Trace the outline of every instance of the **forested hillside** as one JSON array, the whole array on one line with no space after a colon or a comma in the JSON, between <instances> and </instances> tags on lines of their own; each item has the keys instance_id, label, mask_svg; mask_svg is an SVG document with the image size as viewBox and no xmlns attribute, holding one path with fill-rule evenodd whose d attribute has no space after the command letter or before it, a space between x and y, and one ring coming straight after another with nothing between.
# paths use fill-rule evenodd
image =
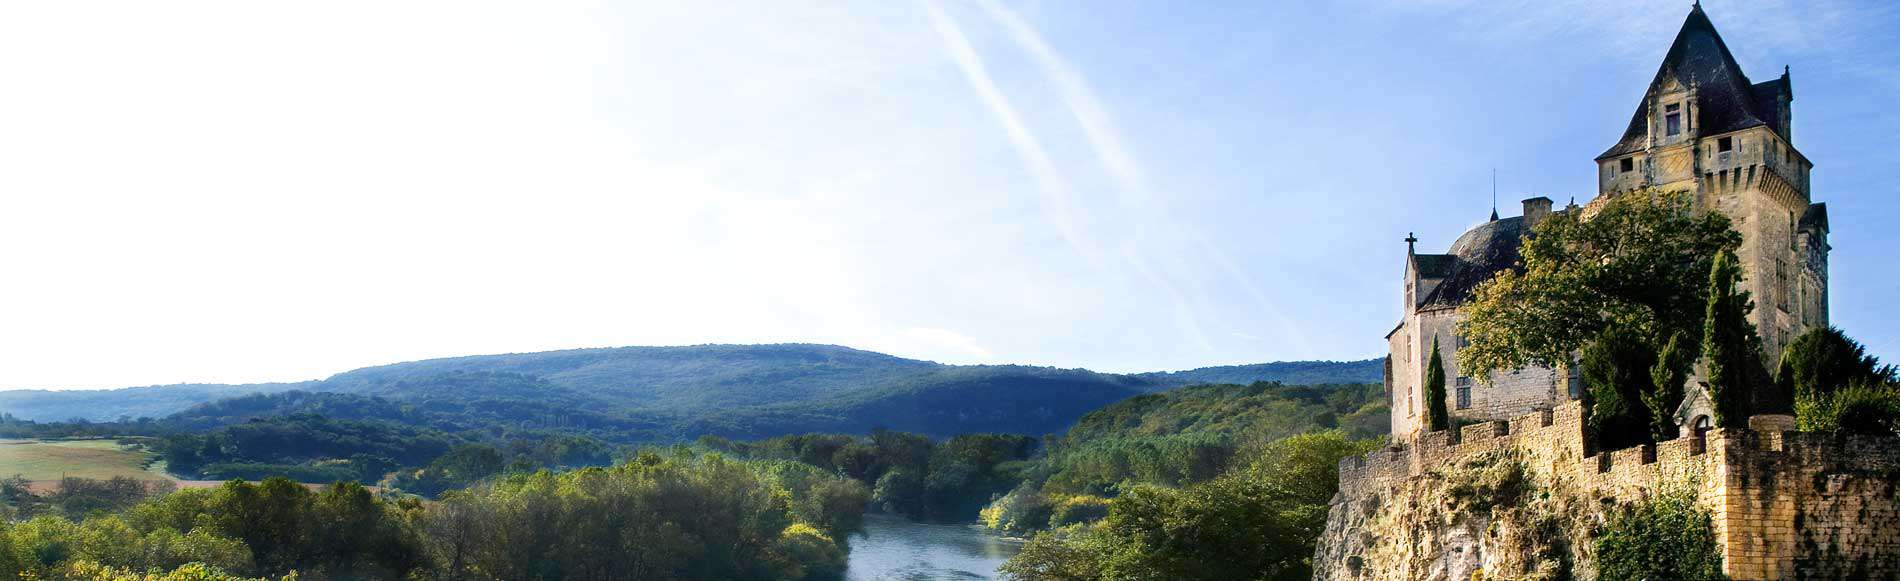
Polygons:
<instances>
[{"instance_id":1,"label":"forested hillside","mask_svg":"<svg viewBox=\"0 0 1900 581\"><path fill-rule=\"evenodd\" d=\"M1022 483L981 511L985 525L1033 539L1003 570L1017 578L1035 580L1113 578L1146 579L1303 579L1311 575L1307 560L1337 484L1337 461L1375 446L1389 430L1388 409L1379 385L1294 386L1257 383L1199 386L1132 398L1085 415L1063 438L1053 441L1023 473Z\"/></svg>"},{"instance_id":2,"label":"forested hillside","mask_svg":"<svg viewBox=\"0 0 1900 581\"><path fill-rule=\"evenodd\" d=\"M1061 430L1082 412L1136 394L1211 382L1359 383L1379 380L1377 361L1275 363L1174 372L1121 375L1028 366L953 366L828 345L788 344L610 348L448 358L363 368L318 381L284 384L156 386L107 391L0 391L0 411L19 419L46 422L78 418L96 422L139 417L161 418L195 405L252 393L327 392L381 397L432 411L493 416L520 425L575 427L613 439L647 441L696 437L704 433L749 438L809 431L862 431L877 426L941 435L978 431L1037 433ZM202 423L215 414L188 412Z\"/></svg>"}]
</instances>

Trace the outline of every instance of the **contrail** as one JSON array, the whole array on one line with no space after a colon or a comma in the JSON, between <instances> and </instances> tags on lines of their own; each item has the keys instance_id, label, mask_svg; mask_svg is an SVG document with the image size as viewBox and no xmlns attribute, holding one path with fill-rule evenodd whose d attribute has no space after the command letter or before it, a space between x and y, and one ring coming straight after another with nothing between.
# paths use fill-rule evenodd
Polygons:
<instances>
[{"instance_id":1,"label":"contrail","mask_svg":"<svg viewBox=\"0 0 1900 581\"><path fill-rule=\"evenodd\" d=\"M959 27L933 0L920 0L950 54L967 80L985 105L1003 126L1015 150L1036 182L1042 198L1044 212L1071 247L1093 266L1099 269L1105 265L1101 252L1087 236L1078 217L1079 211L1067 184L1039 140L1023 122L1006 96L997 88L981 58L971 46Z\"/></svg>"},{"instance_id":2,"label":"contrail","mask_svg":"<svg viewBox=\"0 0 1900 581\"><path fill-rule=\"evenodd\" d=\"M1067 183L1034 134L1021 120L1008 100L996 87L984 64L954 21L932 0L922 0L930 17L966 77L986 104L1004 125L1011 139L1044 193L1045 209L1074 246L1099 268L1103 265L1095 246L1075 224L1076 205ZM1175 308L1177 325L1202 348L1211 350L1211 345L1201 328L1192 305L1172 282L1155 272L1135 250L1133 239L1124 244L1120 257L1140 276L1163 291Z\"/></svg>"},{"instance_id":3,"label":"contrail","mask_svg":"<svg viewBox=\"0 0 1900 581\"><path fill-rule=\"evenodd\" d=\"M1140 213L1139 219L1163 224L1176 231L1184 230L1175 226L1165 203L1157 200L1149 191L1139 164L1124 147L1111 117L1097 99L1083 76L1078 73L1023 19L994 0L979 0L979 5L1008 31L1012 39L1029 54L1056 86L1069 110L1086 135L1098 160L1117 184L1124 205L1131 206ZM1271 301L1263 291L1233 261L1219 246L1213 244L1197 231L1189 235L1197 250L1212 258L1221 272L1242 288L1261 310L1296 337L1292 344L1298 346L1305 358L1313 355L1307 333ZM1168 293L1180 300L1181 296L1170 284L1160 281ZM1158 278L1144 266L1141 270L1146 277Z\"/></svg>"}]
</instances>

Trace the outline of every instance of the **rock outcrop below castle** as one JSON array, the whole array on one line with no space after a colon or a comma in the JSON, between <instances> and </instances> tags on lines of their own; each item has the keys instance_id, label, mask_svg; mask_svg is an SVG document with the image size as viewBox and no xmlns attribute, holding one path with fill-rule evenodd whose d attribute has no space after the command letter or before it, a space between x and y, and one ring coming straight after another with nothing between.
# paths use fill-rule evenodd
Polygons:
<instances>
[{"instance_id":1,"label":"rock outcrop below castle","mask_svg":"<svg viewBox=\"0 0 1900 581\"><path fill-rule=\"evenodd\" d=\"M1593 542L1609 509L1668 491L1687 493L1709 511L1726 570L1732 579L1900 579L1900 439L1792 432L1788 416L1756 416L1750 429L1714 430L1641 447L1594 453L1587 448L1581 403L1572 402L1509 420L1466 425L1456 431L1428 432L1340 464L1340 486L1314 559L1315 580L1351 580L1595 578Z\"/></svg>"}]
</instances>

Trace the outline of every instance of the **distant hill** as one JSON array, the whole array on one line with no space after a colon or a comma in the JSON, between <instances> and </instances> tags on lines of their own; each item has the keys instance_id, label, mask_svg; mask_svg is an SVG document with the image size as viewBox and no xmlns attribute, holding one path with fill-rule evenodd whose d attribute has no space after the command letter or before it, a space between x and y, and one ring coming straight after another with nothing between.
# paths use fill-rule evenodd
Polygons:
<instances>
[{"instance_id":1,"label":"distant hill","mask_svg":"<svg viewBox=\"0 0 1900 581\"><path fill-rule=\"evenodd\" d=\"M316 382L232 385L228 384L178 384L98 390L16 390L0 391L0 412L19 419L37 421L65 421L75 419L91 421L112 421L120 418L161 417L200 403L252 393L271 393L301 388L310 389Z\"/></svg>"},{"instance_id":2,"label":"distant hill","mask_svg":"<svg viewBox=\"0 0 1900 581\"><path fill-rule=\"evenodd\" d=\"M1379 362L1292 362L1220 367L1168 373L1112 374L1029 366L952 366L830 345L785 344L605 348L437 359L357 369L319 381L288 384L158 386L105 391L0 391L0 411L22 419L49 421L171 415L179 425L200 428L292 413L315 412L343 419L400 421L452 431L475 428L580 432L616 441L676 440L708 434L745 438L814 431L861 432L877 427L939 435L983 431L1037 434L1062 431L1087 411L1135 395L1202 383L1365 383L1379 381ZM255 393L273 397L238 397Z\"/></svg>"},{"instance_id":3,"label":"distant hill","mask_svg":"<svg viewBox=\"0 0 1900 581\"><path fill-rule=\"evenodd\" d=\"M1290 385L1311 385L1357 383L1379 383L1383 381L1383 363L1377 359L1355 361L1297 361L1209 367L1183 371L1141 373L1137 376L1173 386L1220 384L1244 385L1259 381L1277 382Z\"/></svg>"}]
</instances>

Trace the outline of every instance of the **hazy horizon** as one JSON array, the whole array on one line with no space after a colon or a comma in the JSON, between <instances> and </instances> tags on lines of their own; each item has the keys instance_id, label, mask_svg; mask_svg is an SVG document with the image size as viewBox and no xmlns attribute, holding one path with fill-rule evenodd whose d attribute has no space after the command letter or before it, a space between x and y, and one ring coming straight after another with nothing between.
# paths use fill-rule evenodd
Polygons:
<instances>
[{"instance_id":1,"label":"hazy horizon","mask_svg":"<svg viewBox=\"0 0 1900 581\"><path fill-rule=\"evenodd\" d=\"M1512 217L1526 196L1585 202L1595 193L1594 158L1619 137L1691 3L1619 0L1164 4L919 0L915 2L478 3L17 3L0 7L0 184L0 353L0 389L90 389L172 384L295 382L366 366L444 357L627 345L824 343L952 364L1013 363L1125 373L1294 360L1356 360L1379 355L1400 311L1403 238L1415 231L1421 251L1437 252L1490 213L1495 169L1500 213ZM1813 198L1830 209L1832 322L1890 361L1900 356L1900 277L1887 271L1887 251L1900 245L1890 142L1900 131L1900 7L1868 1L1707 1L1702 3L1749 76L1760 82L1792 67L1794 144L1814 162Z\"/></svg>"}]
</instances>

